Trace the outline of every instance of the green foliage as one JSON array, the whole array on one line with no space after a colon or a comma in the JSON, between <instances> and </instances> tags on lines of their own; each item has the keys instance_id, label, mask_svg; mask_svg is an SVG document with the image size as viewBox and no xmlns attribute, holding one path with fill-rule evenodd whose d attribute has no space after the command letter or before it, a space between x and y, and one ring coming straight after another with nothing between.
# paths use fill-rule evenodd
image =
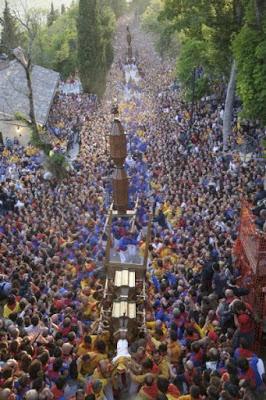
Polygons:
<instances>
[{"instance_id":1,"label":"green foliage","mask_svg":"<svg viewBox=\"0 0 266 400\"><path fill-rule=\"evenodd\" d=\"M172 27L172 23L167 20L161 20L160 22L158 18L164 7L164 0L151 0L149 5L144 12L141 17L141 21L142 27L146 32L152 32L155 36L155 45L157 50L161 56L169 55L170 56L177 56L179 48L179 40L178 35L174 31Z\"/></svg>"},{"instance_id":2,"label":"green foliage","mask_svg":"<svg viewBox=\"0 0 266 400\"><path fill-rule=\"evenodd\" d=\"M67 77L77 69L77 32L76 23L78 10L77 6L73 6L62 15L58 17L50 27L44 26L39 32L34 42L32 58L34 63L44 66L44 67L53 69L60 72L65 79Z\"/></svg>"},{"instance_id":3,"label":"green foliage","mask_svg":"<svg viewBox=\"0 0 266 400\"><path fill-rule=\"evenodd\" d=\"M109 0L110 6L114 13L116 17L117 18L118 18L124 14L126 10L127 7L126 0Z\"/></svg>"},{"instance_id":4,"label":"green foliage","mask_svg":"<svg viewBox=\"0 0 266 400\"><path fill-rule=\"evenodd\" d=\"M80 0L79 5L78 24L77 22L78 32L78 58L79 70L82 84L85 92L94 93L101 97L104 93L106 81L106 75L113 58L112 39L115 26L114 21L114 15L111 9L107 6L105 1L93 0Z\"/></svg>"},{"instance_id":5,"label":"green foliage","mask_svg":"<svg viewBox=\"0 0 266 400\"><path fill-rule=\"evenodd\" d=\"M51 7L50 12L47 17L47 23L48 27L52 25L55 22L59 15L58 10L57 12L54 8L54 5L52 1L51 3Z\"/></svg>"},{"instance_id":6,"label":"green foliage","mask_svg":"<svg viewBox=\"0 0 266 400\"><path fill-rule=\"evenodd\" d=\"M102 34L100 23L100 16L98 0L80 0L79 4L78 27L78 57L81 80L85 92L92 93L99 95L103 94L105 83L105 69L104 48L101 36Z\"/></svg>"},{"instance_id":7,"label":"green foliage","mask_svg":"<svg viewBox=\"0 0 266 400\"><path fill-rule=\"evenodd\" d=\"M102 1L102 5L100 9L100 22L102 33L102 40L104 51L104 57L107 69L111 66L114 57L112 41L116 25L116 20L114 12L108 5L107 2Z\"/></svg>"},{"instance_id":8,"label":"green foliage","mask_svg":"<svg viewBox=\"0 0 266 400\"><path fill-rule=\"evenodd\" d=\"M205 72L202 76L198 77L196 73L193 77L195 70L203 65L207 65L208 64L206 48L206 43L202 40L186 38L184 41L181 48L180 56L177 63L177 74L184 89L186 96L187 100L192 100L193 85L194 87L194 97L197 101L209 92L209 80Z\"/></svg>"},{"instance_id":9,"label":"green foliage","mask_svg":"<svg viewBox=\"0 0 266 400\"><path fill-rule=\"evenodd\" d=\"M49 155L46 159L45 165L49 172L59 181L67 177L68 173L68 169L69 165L64 154L51 151Z\"/></svg>"},{"instance_id":10,"label":"green foliage","mask_svg":"<svg viewBox=\"0 0 266 400\"><path fill-rule=\"evenodd\" d=\"M192 69L188 71L184 64L188 56L193 59L193 54L197 54L200 58L195 58L198 65L204 68L205 74L195 85L202 88L197 95L204 94L204 89L208 95L209 85L206 85L207 77L211 85L218 81L220 82L229 79L231 66L233 57L232 50L232 39L240 31L243 18L243 0L223 0L219 1L213 0L203 0L195 2L194 0L165 0L163 9L160 14L159 19L162 23L167 20L172 23L172 28L178 32L185 38L184 44L185 48L181 53L181 58L178 64L177 70L188 94L191 86L188 76L192 76L194 66L191 64ZM201 44L204 54L199 54L196 46Z\"/></svg>"},{"instance_id":11,"label":"green foliage","mask_svg":"<svg viewBox=\"0 0 266 400\"><path fill-rule=\"evenodd\" d=\"M246 21L239 34L235 38L233 42L233 49L237 65L238 74L237 89L240 97L243 103L243 115L245 118L258 119L264 126L266 123L266 90L265 86L266 78L266 22L265 17L261 25L256 23L254 10L247 8Z\"/></svg>"},{"instance_id":12,"label":"green foliage","mask_svg":"<svg viewBox=\"0 0 266 400\"><path fill-rule=\"evenodd\" d=\"M33 128L31 126L31 138L30 143L35 147L42 151L47 155L48 155L52 148L52 145L46 141L43 140L40 134L40 128L39 131L37 131ZM44 131L41 135L45 137L45 132Z\"/></svg>"},{"instance_id":13,"label":"green foliage","mask_svg":"<svg viewBox=\"0 0 266 400\"><path fill-rule=\"evenodd\" d=\"M0 17L0 24L2 27L1 37L0 42L0 52L7 54L10 58L13 58L12 49L16 48L17 47L21 44L20 37L20 32L18 26L18 24L15 18L12 14L11 12L7 1L5 1L5 7L3 13L3 17Z\"/></svg>"}]
</instances>

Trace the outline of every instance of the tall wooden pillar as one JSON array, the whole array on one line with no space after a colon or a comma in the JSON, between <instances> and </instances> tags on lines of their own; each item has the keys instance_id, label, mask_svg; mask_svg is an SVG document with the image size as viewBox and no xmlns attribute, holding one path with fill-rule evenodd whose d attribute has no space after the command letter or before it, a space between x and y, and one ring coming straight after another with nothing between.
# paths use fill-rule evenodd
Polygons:
<instances>
[{"instance_id":1,"label":"tall wooden pillar","mask_svg":"<svg viewBox=\"0 0 266 400\"><path fill-rule=\"evenodd\" d=\"M113 198L114 208L120 213L126 213L128 206L128 178L125 169L124 165L127 154L127 145L126 136L122 125L119 119L115 116L112 126L110 137L110 154L113 161L115 165L115 168L112 179L113 193Z\"/></svg>"}]
</instances>

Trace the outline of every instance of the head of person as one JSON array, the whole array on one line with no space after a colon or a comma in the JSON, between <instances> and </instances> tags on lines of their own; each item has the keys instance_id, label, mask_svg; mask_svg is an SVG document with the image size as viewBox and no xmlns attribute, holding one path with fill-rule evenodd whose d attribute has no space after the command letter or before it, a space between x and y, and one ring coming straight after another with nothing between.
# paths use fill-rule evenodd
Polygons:
<instances>
[{"instance_id":1,"label":"head of person","mask_svg":"<svg viewBox=\"0 0 266 400\"><path fill-rule=\"evenodd\" d=\"M102 340L97 340L95 343L95 348L99 353L104 354L106 351L106 345L104 341Z\"/></svg>"},{"instance_id":2,"label":"head of person","mask_svg":"<svg viewBox=\"0 0 266 400\"><path fill-rule=\"evenodd\" d=\"M58 376L60 377L56 380L55 384L58 390L63 390L65 386L66 382L66 381L65 377L61 376Z\"/></svg>"},{"instance_id":3,"label":"head of person","mask_svg":"<svg viewBox=\"0 0 266 400\"><path fill-rule=\"evenodd\" d=\"M143 369L146 371L148 371L152 370L153 366L153 363L151 359L150 358L146 358L142 364Z\"/></svg>"},{"instance_id":4,"label":"head of person","mask_svg":"<svg viewBox=\"0 0 266 400\"><path fill-rule=\"evenodd\" d=\"M16 303L16 299L15 295L11 294L13 295L8 296L7 302L7 306L10 307L14 306Z\"/></svg>"},{"instance_id":5,"label":"head of person","mask_svg":"<svg viewBox=\"0 0 266 400\"><path fill-rule=\"evenodd\" d=\"M33 389L32 389L28 391L27 391L25 395L25 400L38 400L39 398L39 396L37 390Z\"/></svg>"},{"instance_id":6,"label":"head of person","mask_svg":"<svg viewBox=\"0 0 266 400\"><path fill-rule=\"evenodd\" d=\"M170 333L170 339L172 342L176 342L178 338L176 331L171 330Z\"/></svg>"},{"instance_id":7,"label":"head of person","mask_svg":"<svg viewBox=\"0 0 266 400\"><path fill-rule=\"evenodd\" d=\"M162 356L166 356L167 352L167 344L163 343L162 342L159 346L158 350L161 357Z\"/></svg>"},{"instance_id":8,"label":"head of person","mask_svg":"<svg viewBox=\"0 0 266 400\"><path fill-rule=\"evenodd\" d=\"M207 391L208 399L213 400L217 400L219 399L220 389L213 385L210 385L207 389Z\"/></svg>"},{"instance_id":9,"label":"head of person","mask_svg":"<svg viewBox=\"0 0 266 400\"><path fill-rule=\"evenodd\" d=\"M144 384L147 386L152 386L154 382L154 378L152 374L148 373L148 375L147 373L144 380Z\"/></svg>"},{"instance_id":10,"label":"head of person","mask_svg":"<svg viewBox=\"0 0 266 400\"><path fill-rule=\"evenodd\" d=\"M90 348L92 343L92 341L91 336L87 335L84 337L84 344L86 348Z\"/></svg>"},{"instance_id":11,"label":"head of person","mask_svg":"<svg viewBox=\"0 0 266 400\"><path fill-rule=\"evenodd\" d=\"M11 398L12 393L11 389L7 388L6 388L0 391L0 398L3 400L10 400Z\"/></svg>"},{"instance_id":12,"label":"head of person","mask_svg":"<svg viewBox=\"0 0 266 400\"><path fill-rule=\"evenodd\" d=\"M237 363L240 370L245 373L246 372L249 370L249 363L247 359L245 358L241 358L237 361L239 362Z\"/></svg>"},{"instance_id":13,"label":"head of person","mask_svg":"<svg viewBox=\"0 0 266 400\"><path fill-rule=\"evenodd\" d=\"M191 400L198 400L200 398L201 392L199 386L193 385L190 388L190 392Z\"/></svg>"}]
</instances>

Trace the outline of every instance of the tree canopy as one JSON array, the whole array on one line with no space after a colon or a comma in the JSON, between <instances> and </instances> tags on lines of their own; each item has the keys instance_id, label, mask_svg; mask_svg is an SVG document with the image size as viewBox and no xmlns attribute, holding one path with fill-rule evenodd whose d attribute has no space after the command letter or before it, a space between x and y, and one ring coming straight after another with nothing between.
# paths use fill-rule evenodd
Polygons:
<instances>
[{"instance_id":1,"label":"tree canopy","mask_svg":"<svg viewBox=\"0 0 266 400\"><path fill-rule=\"evenodd\" d=\"M178 31L182 42L180 56L177 63L177 73L187 93L191 92L191 78L194 68L199 66L203 68L205 79L196 83L202 87L198 94L208 93L211 84L229 82L230 70L232 78L232 66L236 65L237 90L243 105L243 115L251 119L259 119L261 123L265 124L265 99L266 93L265 89L266 71L265 59L266 51L266 3L262 0L222 0L218 2L214 0L203 0L196 2L192 0L163 0L164 6L157 20L162 25L166 19L172 23L172 29ZM204 81L209 84L204 85Z\"/></svg>"},{"instance_id":2,"label":"tree canopy","mask_svg":"<svg viewBox=\"0 0 266 400\"><path fill-rule=\"evenodd\" d=\"M34 63L59 71L65 78L75 71L77 67L77 29L76 24L78 12L78 6L72 6L56 19L52 25L48 26L42 26L39 31L33 46L33 55L32 55Z\"/></svg>"},{"instance_id":3,"label":"tree canopy","mask_svg":"<svg viewBox=\"0 0 266 400\"><path fill-rule=\"evenodd\" d=\"M51 4L51 8L49 13L47 17L47 25L50 26L55 22L59 15L59 12L58 11L54 9L54 5L52 1Z\"/></svg>"},{"instance_id":4,"label":"tree canopy","mask_svg":"<svg viewBox=\"0 0 266 400\"><path fill-rule=\"evenodd\" d=\"M80 0L79 5L79 10L77 23L78 33L78 63L81 80L84 90L89 93L96 93L100 98L105 89L106 74L113 58L112 41L115 26L114 15L111 9L104 0Z\"/></svg>"},{"instance_id":5,"label":"tree canopy","mask_svg":"<svg viewBox=\"0 0 266 400\"><path fill-rule=\"evenodd\" d=\"M127 5L126 2L126 0L109 0L109 2L108 2L116 17L117 18L121 16L125 13Z\"/></svg>"},{"instance_id":6,"label":"tree canopy","mask_svg":"<svg viewBox=\"0 0 266 400\"><path fill-rule=\"evenodd\" d=\"M265 2L247 2L245 9L245 22L239 33L233 40L233 50L237 65L238 74L237 77L237 91L243 103L243 116L250 119L258 119L262 124L266 125L266 89L265 87L266 75L266 7Z\"/></svg>"},{"instance_id":7,"label":"tree canopy","mask_svg":"<svg viewBox=\"0 0 266 400\"><path fill-rule=\"evenodd\" d=\"M2 17L0 17L0 23L2 27L1 37L0 42L0 52L7 54L11 58L13 57L12 53L12 49L16 48L21 42L20 37L21 33L19 30L18 24L15 18L10 9L9 5L7 1L5 1L5 6Z\"/></svg>"},{"instance_id":8,"label":"tree canopy","mask_svg":"<svg viewBox=\"0 0 266 400\"><path fill-rule=\"evenodd\" d=\"M141 20L142 26L144 30L148 32L152 32L155 36L155 45L157 50L161 56L166 56L176 57L178 53L179 47L179 41L178 36L174 30L172 22L168 20L164 19L159 22L158 18L164 7L164 0L151 0L149 4L142 15Z\"/></svg>"}]
</instances>

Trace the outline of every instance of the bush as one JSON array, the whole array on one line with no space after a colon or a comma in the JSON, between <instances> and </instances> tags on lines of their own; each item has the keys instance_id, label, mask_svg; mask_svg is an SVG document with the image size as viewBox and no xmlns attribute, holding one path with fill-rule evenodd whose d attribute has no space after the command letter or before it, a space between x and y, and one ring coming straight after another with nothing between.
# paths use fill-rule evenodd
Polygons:
<instances>
[{"instance_id":1,"label":"bush","mask_svg":"<svg viewBox=\"0 0 266 400\"><path fill-rule=\"evenodd\" d=\"M67 177L68 173L68 163L64 154L51 151L50 152L50 153L46 160L45 165L47 169L57 180L61 180Z\"/></svg>"}]
</instances>

